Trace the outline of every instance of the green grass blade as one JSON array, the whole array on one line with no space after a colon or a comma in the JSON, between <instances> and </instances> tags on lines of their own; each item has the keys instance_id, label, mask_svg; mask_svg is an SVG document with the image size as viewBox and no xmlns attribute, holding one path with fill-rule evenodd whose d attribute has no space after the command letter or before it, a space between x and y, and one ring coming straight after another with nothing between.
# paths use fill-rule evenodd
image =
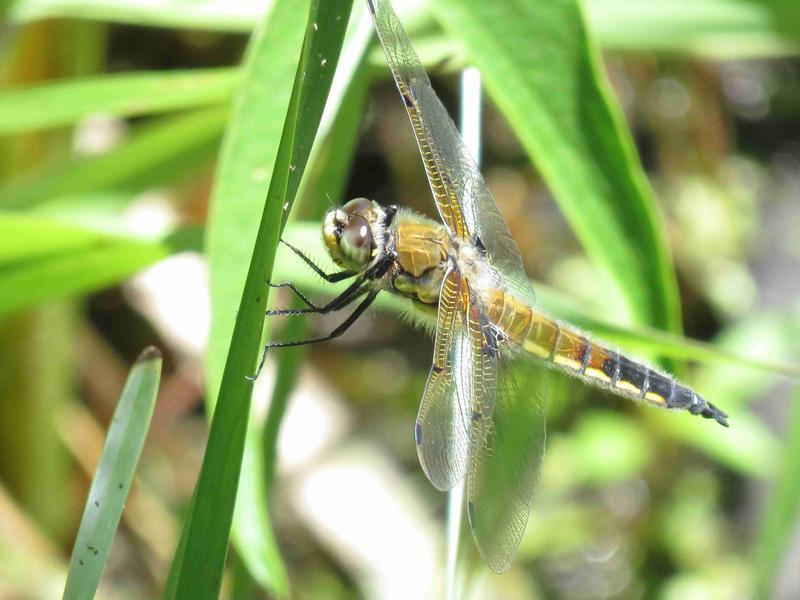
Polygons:
<instances>
[{"instance_id":1,"label":"green grass blade","mask_svg":"<svg viewBox=\"0 0 800 600\"><path fill-rule=\"evenodd\" d=\"M192 240L177 240L150 241L99 232L39 217L0 212L0 290L0 314L12 312L56 298L82 295L116 283L184 247Z\"/></svg>"},{"instance_id":2,"label":"green grass blade","mask_svg":"<svg viewBox=\"0 0 800 600\"><path fill-rule=\"evenodd\" d=\"M85 195L100 190L111 188L141 188L152 183L170 179L176 173L185 172L187 168L212 157L217 149L228 111L227 107L192 112L185 115L165 118L143 126L121 145L108 153L100 156L63 162L0 189L0 208L26 208L53 198Z\"/></svg>"},{"instance_id":3,"label":"green grass blade","mask_svg":"<svg viewBox=\"0 0 800 600\"><path fill-rule=\"evenodd\" d=\"M800 511L800 387L794 393L794 404L789 407L790 415L784 436L785 442L781 454L782 462L772 486L771 498L763 507L760 532L755 545L759 597L764 598L772 597L775 578L783 562L784 552Z\"/></svg>"},{"instance_id":4,"label":"green grass blade","mask_svg":"<svg viewBox=\"0 0 800 600\"><path fill-rule=\"evenodd\" d=\"M89 19L157 27L249 32L258 21L263 20L265 11L277 1L259 3L238 1L220 2L216 0L195 0L191 2L176 0L143 3L139 0L13 0L7 16L11 22L22 23L45 19L61 18Z\"/></svg>"},{"instance_id":5,"label":"green grass blade","mask_svg":"<svg viewBox=\"0 0 800 600\"><path fill-rule=\"evenodd\" d=\"M92 482L73 549L63 597L67 599L93 598L108 556L147 434L158 391L162 361L160 352L154 346L143 351L130 373L111 422L99 463Z\"/></svg>"},{"instance_id":6,"label":"green grass blade","mask_svg":"<svg viewBox=\"0 0 800 600\"><path fill-rule=\"evenodd\" d=\"M569 0L530 3L517 0L497 4L475 0L445 0L433 4L443 26L464 45L473 61L480 68L490 94L507 119L554 194L560 208L594 264L611 274L634 322L672 331L680 331L680 310L675 277L650 188L637 157L633 143L611 93L597 52L587 34L577 2Z\"/></svg>"},{"instance_id":7,"label":"green grass blade","mask_svg":"<svg viewBox=\"0 0 800 600\"><path fill-rule=\"evenodd\" d=\"M799 53L798 14L792 13L794 0L651 0L644 2L633 0L584 0L591 28L604 48L625 51L650 51L675 54L685 54L722 59L742 59ZM238 2L221 3L215 0L199 0L189 3L174 0L148 4L133 0L16 0L11 3L8 16L12 22L21 23L50 18L80 18L161 27L240 32L251 32L254 24L260 21L272 3ZM402 13L407 12L401 4L395 8Z\"/></svg>"},{"instance_id":8,"label":"green grass blade","mask_svg":"<svg viewBox=\"0 0 800 600\"><path fill-rule=\"evenodd\" d=\"M729 59L796 54L800 51L797 32L789 34L781 29L779 16L783 14L784 7L779 6L780 2L771 7L766 2L726 0L649 0L645 2L626 0L584 0L590 28L606 49L622 51L651 51L674 54L693 54L699 56Z\"/></svg>"},{"instance_id":9,"label":"green grass blade","mask_svg":"<svg viewBox=\"0 0 800 600\"><path fill-rule=\"evenodd\" d=\"M187 524L183 554L175 556L174 585L168 592L168 597L216 597L221 581L247 431L252 382L247 379L257 363L267 292L264 283L271 274L285 202L291 203L302 173L319 123L349 17L349 3L313 2L308 16L300 62L293 65L296 74L287 110L280 80L274 81L276 56L279 71L292 67L293 43L298 43L298 2L277 2L262 34L257 36L250 47L235 120L227 137L214 198L217 204L209 247L212 265L212 280L223 273L218 269L221 259L217 251L254 231L255 244L245 249L244 263L237 264L234 297L242 290L242 264L249 264L232 334L224 334L215 341L231 348L226 359L208 367L209 395L213 397L220 366L224 364L217 400L212 419L209 440ZM224 229L231 217L252 221L259 208L256 184L263 180L253 170L264 167L265 158L256 136L257 123L264 118L264 99L274 98L271 106L285 111L286 119L274 159L267 198L257 230ZM286 583L280 579L283 568L277 559L269 566L273 593L286 593ZM212 290L215 311L233 313L231 303L217 303L219 287ZM246 197L230 194L237 184L250 188ZM281 51L269 43L271 34L285 41ZM245 547L241 557L246 561L250 549ZM241 211L229 216L229 207ZM212 355L209 362L220 359L220 355Z\"/></svg>"},{"instance_id":10,"label":"green grass blade","mask_svg":"<svg viewBox=\"0 0 800 600\"><path fill-rule=\"evenodd\" d=\"M89 115L97 113L119 116L134 116L154 114L227 102L239 80L238 69L229 68L147 73L114 74L82 79L66 80L3 91L0 95L0 135L51 127L70 125Z\"/></svg>"},{"instance_id":11,"label":"green grass blade","mask_svg":"<svg viewBox=\"0 0 800 600\"><path fill-rule=\"evenodd\" d=\"M258 223L254 217L263 210L265 189L270 176L270 169L275 163L292 90L293 76L297 68L309 4L284 1L276 5L261 30L255 34L247 54L242 81L224 141L211 202L207 241L207 252L210 266L212 315L206 366L207 400L212 404L216 399L227 357L236 315L233 309L238 304L248 273L247 269L256 239ZM288 578L278 552L266 510L268 506L262 468L255 467L242 472L242 493L248 495L246 506L243 501L234 517L233 540L244 563L261 586L279 596L288 594ZM256 318L251 326L260 336L262 322ZM250 425L246 434L246 441L256 440ZM258 500L253 500L247 490L262 494ZM257 465L257 452L246 452ZM271 256L275 249L268 245Z\"/></svg>"}]
</instances>

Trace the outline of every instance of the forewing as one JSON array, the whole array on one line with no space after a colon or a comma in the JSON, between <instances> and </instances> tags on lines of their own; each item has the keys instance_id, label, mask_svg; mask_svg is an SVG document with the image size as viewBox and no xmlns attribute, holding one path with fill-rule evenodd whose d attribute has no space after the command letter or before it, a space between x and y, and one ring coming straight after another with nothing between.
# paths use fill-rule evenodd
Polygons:
<instances>
[{"instance_id":1,"label":"forewing","mask_svg":"<svg viewBox=\"0 0 800 600\"><path fill-rule=\"evenodd\" d=\"M404 30L388 0L368 0L380 41L412 124L429 181L440 216L455 236L479 242L486 250L489 261L507 277L514 286L530 290L518 249L473 159L467 150L456 126L433 89L429 79Z\"/></svg>"},{"instance_id":2,"label":"forewing","mask_svg":"<svg viewBox=\"0 0 800 600\"><path fill-rule=\"evenodd\" d=\"M459 272L455 269L446 273L441 287L432 364L420 406L415 429L415 436L420 463L429 480L438 489L443 491L452 488L464 475L468 459L470 416L471 412L465 400L470 392L461 379L462 374L470 371L469 338L465 328L463 308L466 296L466 288Z\"/></svg>"},{"instance_id":3,"label":"forewing","mask_svg":"<svg viewBox=\"0 0 800 600\"><path fill-rule=\"evenodd\" d=\"M503 346L506 342L496 340L488 323L482 317L480 326L483 330L483 343L495 346L491 350L483 349L483 356L494 356L496 381L493 396L493 412L475 413L471 424L470 457L468 476L468 515L475 542L486 564L496 573L503 573L510 567L526 528L533 495L538 482L545 445L545 399L548 373L544 367Z\"/></svg>"}]
</instances>

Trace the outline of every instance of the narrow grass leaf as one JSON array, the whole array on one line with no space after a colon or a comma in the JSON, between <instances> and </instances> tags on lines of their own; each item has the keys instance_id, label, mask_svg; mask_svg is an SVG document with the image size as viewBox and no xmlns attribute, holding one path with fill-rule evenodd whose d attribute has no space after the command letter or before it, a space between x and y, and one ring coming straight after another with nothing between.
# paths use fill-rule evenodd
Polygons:
<instances>
[{"instance_id":1,"label":"narrow grass leaf","mask_svg":"<svg viewBox=\"0 0 800 600\"><path fill-rule=\"evenodd\" d=\"M57 221L16 213L0 212L0 269L4 269L16 262L28 261L45 256L68 251L84 249L96 243L99 236L96 232L71 226Z\"/></svg>"},{"instance_id":2,"label":"narrow grass leaf","mask_svg":"<svg viewBox=\"0 0 800 600\"><path fill-rule=\"evenodd\" d=\"M122 281L136 272L185 247L184 243L191 243L191 239L144 240L99 232L42 218L0 212L0 290L0 314L17 311L52 299L82 295Z\"/></svg>"},{"instance_id":3,"label":"narrow grass leaf","mask_svg":"<svg viewBox=\"0 0 800 600\"><path fill-rule=\"evenodd\" d=\"M197 0L188 3L181 0L163 0L156 2L143 2L139 0L12 0L7 16L12 22L23 23L50 18L66 18L89 19L156 27L182 28L218 31L229 31L250 32L259 21L264 19L265 13L279 0L269 0L261 3L248 0L227 0L223 3L216 0Z\"/></svg>"},{"instance_id":4,"label":"narrow grass leaf","mask_svg":"<svg viewBox=\"0 0 800 600\"><path fill-rule=\"evenodd\" d=\"M732 0L650 0L644 3L633 0L584 0L590 27L605 49L636 52L644 50L673 54L686 54L723 59L765 57L798 53L800 46L796 32L792 35L782 30L780 16L786 7L769 6L768 2Z\"/></svg>"},{"instance_id":5,"label":"narrow grass leaf","mask_svg":"<svg viewBox=\"0 0 800 600\"><path fill-rule=\"evenodd\" d=\"M162 360L160 352L155 347L149 347L142 352L130 373L111 422L102 453L89 492L71 558L63 598L68 599L81 599L94 597L103 570L105 566L147 434L157 395L160 378Z\"/></svg>"},{"instance_id":6,"label":"narrow grass leaf","mask_svg":"<svg viewBox=\"0 0 800 600\"><path fill-rule=\"evenodd\" d=\"M494 4L477 0L443 0L432 5L443 26L462 43L484 77L488 91L509 122L554 195L562 211L592 261L612 276L634 322L672 331L680 331L680 311L675 276L651 190L636 155L634 144L613 98L597 52L587 34L582 14L575 0L532 3L518 0Z\"/></svg>"},{"instance_id":7,"label":"narrow grass leaf","mask_svg":"<svg viewBox=\"0 0 800 600\"><path fill-rule=\"evenodd\" d=\"M206 364L207 403L213 409L228 354L236 316L235 308L240 301L259 226L254 216L263 211L265 190L275 163L292 91L292 84L299 60L309 6L308 0L299 3L288 0L277 3L251 41L246 55L242 83L238 90L224 140L211 201L206 250L209 259L212 314ZM278 596L288 594L288 579L277 549L267 512L268 506L262 468L258 466L258 451L246 451L254 467L243 470L240 486L243 499L234 517L233 540L242 559L251 574L263 588ZM245 434L246 441L258 440L251 422ZM258 336L261 331L260 319L253 319L251 326ZM270 242L266 249L271 254L275 250Z\"/></svg>"},{"instance_id":8,"label":"narrow grass leaf","mask_svg":"<svg viewBox=\"0 0 800 600\"><path fill-rule=\"evenodd\" d=\"M83 79L65 80L7 90L0 93L0 135L51 127L70 125L87 116L98 113L115 116L139 116L223 103L229 100L239 79L238 69L221 68L105 75Z\"/></svg>"},{"instance_id":9,"label":"narrow grass leaf","mask_svg":"<svg viewBox=\"0 0 800 600\"><path fill-rule=\"evenodd\" d=\"M320 119L337 61L349 15L349 3L313 2L308 17L300 61L294 64L296 73L279 146L275 152L267 196L253 244L246 250L244 263L249 265L232 333L216 341L230 348L226 359L209 367L209 395L213 396L220 366L224 364L217 400L212 418L208 444L187 523L183 554L174 558L174 587L168 592L171 597L216 598L221 582L248 426L252 382L246 378L252 374L257 361L267 295L264 283L271 273L285 204L290 203L305 165ZM226 140L218 187L215 191L216 218L225 220L229 201L238 199L240 212L235 217L252 222L260 204L244 206L241 198L228 195L238 175L246 177L242 184L251 192L245 200L255 197L255 184L266 177L252 178L254 169L264 166L263 148L253 144L253 128L263 116L263 104L257 114L244 110L256 108L248 103L282 93L278 82L257 80L261 68L270 73L270 61L293 56L292 41L299 41L292 24L296 25L297 2L277 2L263 32L255 38L249 49L236 119ZM267 566L271 592L285 595L287 586L276 552ZM213 278L215 261L215 250L253 231L253 226L244 231L223 230L229 235L220 237L220 226L210 240ZM269 34L283 36L288 42L283 53L264 43ZM242 269L240 264L236 274L240 277L233 294L240 294ZM232 305L215 304L216 311L223 311ZM244 160L245 164L230 168L237 158ZM278 97L277 108L286 107ZM245 562L249 547L241 554ZM291 63L281 64L281 68L291 67Z\"/></svg>"},{"instance_id":10,"label":"narrow grass leaf","mask_svg":"<svg viewBox=\"0 0 800 600\"><path fill-rule=\"evenodd\" d=\"M350 24L314 145L308 163L308 167L298 190L292 218L302 214L320 215L330 202L341 198L357 144L370 81L366 61L367 52L374 35L372 21L363 4L359 3L354 6ZM262 441L263 469L267 494L272 492L279 434L288 401L308 348L284 348L274 355L276 376L263 429ZM297 319L289 322L281 331L284 339L302 339L308 330L308 320Z\"/></svg>"},{"instance_id":11,"label":"narrow grass leaf","mask_svg":"<svg viewBox=\"0 0 800 600\"><path fill-rule=\"evenodd\" d=\"M140 189L148 185L170 179L194 165L212 158L217 149L227 115L228 109L224 107L191 112L185 115L163 118L138 128L124 143L106 154L95 157L67 160L0 188L0 208L26 208L54 198L83 195L110 188L127 188Z\"/></svg>"},{"instance_id":12,"label":"narrow grass leaf","mask_svg":"<svg viewBox=\"0 0 800 600\"><path fill-rule=\"evenodd\" d=\"M794 0L651 0L644 2L633 0L583 0L591 28L604 48L626 51L649 51L676 54L686 54L721 59L742 59L798 53L798 15L792 13ZM178 0L143 3L138 0L12 0L6 17L12 22L21 23L50 18L79 18L160 27L239 32L251 32L274 2L259 3L246 0L198 0L189 4ZM398 3L397 10L402 16L417 7Z\"/></svg>"}]
</instances>

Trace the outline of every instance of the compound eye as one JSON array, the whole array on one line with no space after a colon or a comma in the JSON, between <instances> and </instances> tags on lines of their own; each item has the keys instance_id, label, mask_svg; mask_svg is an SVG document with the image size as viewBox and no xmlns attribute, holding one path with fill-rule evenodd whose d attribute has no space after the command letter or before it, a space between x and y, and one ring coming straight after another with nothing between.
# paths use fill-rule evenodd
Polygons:
<instances>
[{"instance_id":1,"label":"compound eye","mask_svg":"<svg viewBox=\"0 0 800 600\"><path fill-rule=\"evenodd\" d=\"M353 215L350 219L343 233L342 241L351 251L356 252L369 250L372 243L372 238L369 225L366 219L359 215Z\"/></svg>"},{"instance_id":2,"label":"compound eye","mask_svg":"<svg viewBox=\"0 0 800 600\"><path fill-rule=\"evenodd\" d=\"M365 216L368 214L371 207L371 201L365 198L357 198L348 202L343 206L343 210L351 215L360 215Z\"/></svg>"}]
</instances>

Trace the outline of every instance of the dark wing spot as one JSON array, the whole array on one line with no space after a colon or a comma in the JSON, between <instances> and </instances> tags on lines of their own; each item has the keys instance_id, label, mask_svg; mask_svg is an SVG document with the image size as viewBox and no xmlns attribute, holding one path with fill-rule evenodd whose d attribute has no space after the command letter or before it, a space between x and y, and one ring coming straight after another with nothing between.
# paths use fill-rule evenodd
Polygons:
<instances>
[{"instance_id":1,"label":"dark wing spot","mask_svg":"<svg viewBox=\"0 0 800 600\"><path fill-rule=\"evenodd\" d=\"M418 422L415 423L415 428L414 432L415 440L416 445L421 445L422 441L422 433L421 424Z\"/></svg>"},{"instance_id":2,"label":"dark wing spot","mask_svg":"<svg viewBox=\"0 0 800 600\"><path fill-rule=\"evenodd\" d=\"M488 253L485 246L479 236L475 236L475 238L474 243L480 254L484 256Z\"/></svg>"}]
</instances>

